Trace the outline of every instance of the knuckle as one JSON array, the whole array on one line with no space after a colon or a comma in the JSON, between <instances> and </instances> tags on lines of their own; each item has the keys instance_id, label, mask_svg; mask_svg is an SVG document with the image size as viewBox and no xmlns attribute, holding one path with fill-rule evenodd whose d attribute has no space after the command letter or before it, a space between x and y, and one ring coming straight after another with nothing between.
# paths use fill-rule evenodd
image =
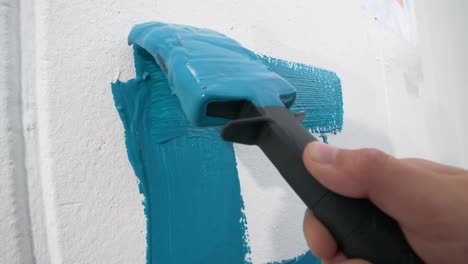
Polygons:
<instances>
[{"instance_id":1,"label":"knuckle","mask_svg":"<svg viewBox=\"0 0 468 264\"><path fill-rule=\"evenodd\" d=\"M363 149L360 154L359 156L359 160L357 165L361 170L369 172L369 171L373 171L382 169L382 168L387 166L390 156L379 150L375 149Z\"/></svg>"},{"instance_id":2,"label":"knuckle","mask_svg":"<svg viewBox=\"0 0 468 264\"><path fill-rule=\"evenodd\" d=\"M346 179L351 183L355 184L358 188L364 188L361 186L367 186L374 178L378 177L391 166L395 163L391 162L392 157L383 152L376 149L367 148L369 149L363 149L344 151L338 156L338 167L343 173L347 175Z\"/></svg>"},{"instance_id":3,"label":"knuckle","mask_svg":"<svg viewBox=\"0 0 468 264\"><path fill-rule=\"evenodd\" d=\"M379 163L386 160L387 155L382 152L382 151L375 149L363 149L362 152L362 157L363 161L370 163L374 163L378 162Z\"/></svg>"}]
</instances>

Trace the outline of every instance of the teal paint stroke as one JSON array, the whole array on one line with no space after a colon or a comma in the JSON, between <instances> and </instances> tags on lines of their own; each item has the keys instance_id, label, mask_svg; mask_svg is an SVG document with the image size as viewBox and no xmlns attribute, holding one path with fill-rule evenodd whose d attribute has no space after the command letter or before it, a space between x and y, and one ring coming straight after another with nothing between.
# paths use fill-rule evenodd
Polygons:
<instances>
[{"instance_id":1,"label":"teal paint stroke","mask_svg":"<svg viewBox=\"0 0 468 264\"><path fill-rule=\"evenodd\" d=\"M307 252L301 255L291 259L285 260L278 262L271 262L267 264L319 264L322 262L317 257L312 254L312 252L308 251Z\"/></svg>"},{"instance_id":2,"label":"teal paint stroke","mask_svg":"<svg viewBox=\"0 0 468 264\"><path fill-rule=\"evenodd\" d=\"M147 263L251 263L248 242L247 221L243 211L243 204L233 148L232 144L221 140L218 128L198 128L191 125L185 116L177 99L172 92L166 77L154 59L155 55L148 53L148 47L134 46L136 78L127 82L118 81L112 84L112 88L115 104L125 129L125 138L128 156L139 182L139 188L144 197L144 208L147 219ZM302 64L297 64L262 56L262 61L299 89L297 104L292 108L305 111L306 115L303 123L312 130L319 133L335 133L341 130L342 118L341 88L335 74ZM319 263L318 259L308 251L305 255L278 263L301 263L306 264ZM338 102L339 108L314 108L309 105ZM326 76L334 80L328 85L334 85L333 89L325 85L316 84L318 79L323 81ZM322 73L325 77L318 78L317 72Z\"/></svg>"},{"instance_id":3,"label":"teal paint stroke","mask_svg":"<svg viewBox=\"0 0 468 264\"><path fill-rule=\"evenodd\" d=\"M343 104L340 79L334 72L301 63L287 61L263 55L260 55L262 62L284 78L297 89L297 97L291 109L294 112L305 112L306 116L302 123L304 127L308 128L313 132L321 134L330 133L335 134L341 131L343 123Z\"/></svg>"},{"instance_id":4,"label":"teal paint stroke","mask_svg":"<svg viewBox=\"0 0 468 264\"><path fill-rule=\"evenodd\" d=\"M139 180L140 191L144 194L145 213L147 218L147 263L217 263L221 260L227 260L227 263L247 263L249 250L246 237L246 225L233 148L232 144L222 141L217 128L200 129L191 126L182 111L176 97L171 94L166 78L149 53L135 45L135 59L137 78L124 83L118 81L112 85L116 105L125 128L126 144L129 158Z\"/></svg>"}]
</instances>

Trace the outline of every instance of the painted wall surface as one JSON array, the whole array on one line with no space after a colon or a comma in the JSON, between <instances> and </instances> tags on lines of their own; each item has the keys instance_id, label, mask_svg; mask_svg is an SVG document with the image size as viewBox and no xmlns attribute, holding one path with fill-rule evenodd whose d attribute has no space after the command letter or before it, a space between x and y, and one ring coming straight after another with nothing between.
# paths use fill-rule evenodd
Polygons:
<instances>
[{"instance_id":1,"label":"painted wall surface","mask_svg":"<svg viewBox=\"0 0 468 264\"><path fill-rule=\"evenodd\" d=\"M33 256L37 263L145 263L145 220L136 178L127 158L123 138L123 129L114 105L109 86L114 79L128 80L133 76L132 49L126 45L127 35L134 24L155 20L212 28L236 39L251 50L292 61L298 61L336 71L342 80L345 116L343 133L329 139L331 143L344 147L377 147L401 157L417 156L468 168L468 119L467 90L468 37L466 32L468 5L464 0L440 1L415 0L417 40L415 45L408 43L377 20L364 9L360 0L300 1L195 1L143 0L64 1L0 0L0 148L0 202L0 263L31 263ZM247 219L253 263L262 263L296 256L305 250L301 227L304 208L257 148L234 146Z\"/></svg>"}]
</instances>

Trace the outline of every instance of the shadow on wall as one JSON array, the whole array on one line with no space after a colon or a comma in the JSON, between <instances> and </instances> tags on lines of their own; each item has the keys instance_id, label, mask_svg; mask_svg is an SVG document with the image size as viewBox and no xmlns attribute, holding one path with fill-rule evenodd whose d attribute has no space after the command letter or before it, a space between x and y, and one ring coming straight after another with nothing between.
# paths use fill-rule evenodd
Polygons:
<instances>
[{"instance_id":1,"label":"shadow on wall","mask_svg":"<svg viewBox=\"0 0 468 264\"><path fill-rule=\"evenodd\" d=\"M241 191L244 198L250 241L252 252L277 259L285 259L304 252L307 248L302 231L302 223L305 206L280 175L273 165L257 146L236 145L235 150L241 184ZM372 146L392 153L392 146L388 137L380 132L353 120L345 120L343 132L330 138L330 143L337 146L355 145Z\"/></svg>"}]
</instances>

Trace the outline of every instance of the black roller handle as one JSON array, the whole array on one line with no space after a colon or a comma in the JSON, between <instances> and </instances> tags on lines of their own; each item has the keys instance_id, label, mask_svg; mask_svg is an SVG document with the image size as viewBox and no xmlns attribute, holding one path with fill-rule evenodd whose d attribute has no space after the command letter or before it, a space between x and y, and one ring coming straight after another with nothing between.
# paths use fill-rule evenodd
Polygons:
<instances>
[{"instance_id":1,"label":"black roller handle","mask_svg":"<svg viewBox=\"0 0 468 264\"><path fill-rule=\"evenodd\" d=\"M326 227L335 239L340 250L347 256L351 258L361 258L377 264L414 264L423 262L415 253L409 245L397 222L378 208L367 199L355 199L342 196L327 189L316 180L306 169L302 160L302 154L307 144L317 140L301 124L299 118L284 107L257 107L246 101L233 101L220 103L210 103L207 107L207 115L232 119L223 129L221 134L224 140L234 142L251 145L258 145L293 189L321 223Z\"/></svg>"}]
</instances>

